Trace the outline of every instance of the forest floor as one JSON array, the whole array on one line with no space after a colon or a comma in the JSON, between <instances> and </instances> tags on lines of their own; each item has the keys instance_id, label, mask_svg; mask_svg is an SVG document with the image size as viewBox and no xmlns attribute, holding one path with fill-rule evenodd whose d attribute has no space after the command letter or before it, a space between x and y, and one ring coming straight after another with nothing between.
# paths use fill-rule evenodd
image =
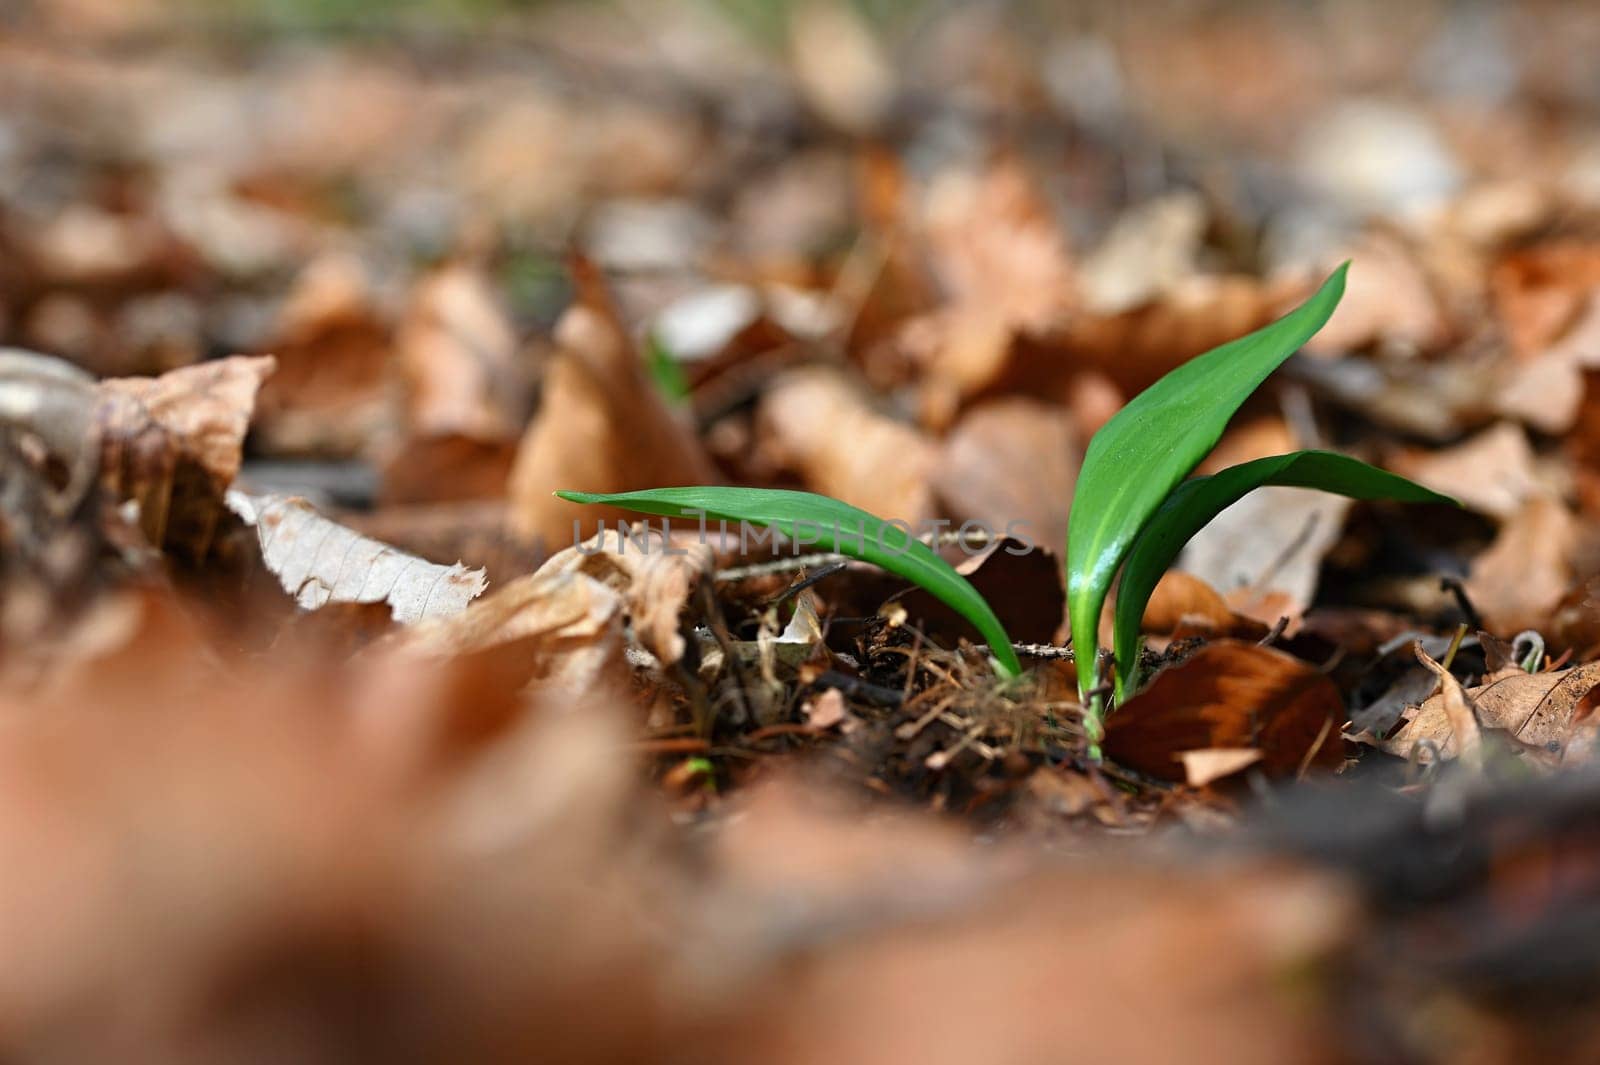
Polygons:
<instances>
[{"instance_id":1,"label":"forest floor","mask_svg":"<svg viewBox=\"0 0 1600 1065\"><path fill-rule=\"evenodd\" d=\"M307 3L20 0L0 40L0 1061L185 1062L1508 1062L1600 1059L1600 206L1600 13L1579 5L1157 3L1152 5L910 2ZM1349 259L1349 290L1328 325L1244 406L1199 472L1304 447L1340 450L1456 498L1462 506L1363 503L1289 487L1258 490L1203 529L1143 616L1149 684L1108 717L1103 760L1092 755L1066 635L1062 547L1087 442L1132 397L1190 358L1276 320ZM857 560L556 498L687 483L808 489L926 530L1024 647L1022 680L998 680L975 630L927 593Z\"/></svg>"}]
</instances>

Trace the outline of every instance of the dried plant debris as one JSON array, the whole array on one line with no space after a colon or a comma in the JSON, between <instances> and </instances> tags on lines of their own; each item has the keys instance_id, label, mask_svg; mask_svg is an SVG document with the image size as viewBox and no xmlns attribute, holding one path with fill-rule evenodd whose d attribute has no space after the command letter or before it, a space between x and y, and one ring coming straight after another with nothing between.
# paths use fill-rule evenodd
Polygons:
<instances>
[{"instance_id":1,"label":"dried plant debris","mask_svg":"<svg viewBox=\"0 0 1600 1065\"><path fill-rule=\"evenodd\" d=\"M389 604L395 621L404 623L459 614L488 586L483 570L469 570L459 562L448 566L433 563L363 536L321 515L303 498L276 495L254 496L235 490L227 494L228 507L258 533L262 562L303 609L315 610L331 602Z\"/></svg>"},{"instance_id":2,"label":"dried plant debris","mask_svg":"<svg viewBox=\"0 0 1600 1065\"><path fill-rule=\"evenodd\" d=\"M1600 7L1551 1L1340 5L1333 43L1326 5L1152 2L1135 20L1046 4L504 0L228 0L225 17L193 19L156 0L1 0L0 177L0 995L0 1062L150 1062L1050 1061L1472 1065L1600 1061L1595 903L1600 865L1600 107L1592 68ZM1194 474L1318 448L1418 481L1462 507L1252 490L1106 610L1066 620L1068 527L1101 512L1071 499L1085 481L1138 491L1160 462L1086 460L1093 438L1164 374L1291 311L1348 259L1348 287L1326 324L1246 398ZM691 487L826 494L903 526L993 607L987 634L899 575L812 542L557 498Z\"/></svg>"}]
</instances>

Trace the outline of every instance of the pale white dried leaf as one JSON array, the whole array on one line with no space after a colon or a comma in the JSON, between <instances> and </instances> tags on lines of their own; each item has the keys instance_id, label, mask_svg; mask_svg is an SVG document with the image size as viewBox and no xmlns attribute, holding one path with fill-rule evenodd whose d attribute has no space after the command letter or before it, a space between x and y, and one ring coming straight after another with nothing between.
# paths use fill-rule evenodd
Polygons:
<instances>
[{"instance_id":1,"label":"pale white dried leaf","mask_svg":"<svg viewBox=\"0 0 1600 1065\"><path fill-rule=\"evenodd\" d=\"M1203 748L1182 752L1177 756L1183 765L1188 785L1195 787L1204 787L1219 779L1235 774L1263 760L1263 751L1253 748Z\"/></svg>"},{"instance_id":2,"label":"pale white dried leaf","mask_svg":"<svg viewBox=\"0 0 1600 1065\"><path fill-rule=\"evenodd\" d=\"M257 531L264 563L303 609L315 610L329 602L388 603L395 621L406 623L458 614L488 586L483 569L469 570L461 564L442 566L362 535L320 514L303 498L278 494L252 495L233 489L226 497L229 508Z\"/></svg>"}]
</instances>

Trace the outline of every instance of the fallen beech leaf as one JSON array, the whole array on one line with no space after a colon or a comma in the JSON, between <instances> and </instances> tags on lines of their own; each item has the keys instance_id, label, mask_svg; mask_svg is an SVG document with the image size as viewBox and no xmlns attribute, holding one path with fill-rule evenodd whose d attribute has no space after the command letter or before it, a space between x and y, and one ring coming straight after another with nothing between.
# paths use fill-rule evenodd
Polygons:
<instances>
[{"instance_id":1,"label":"fallen beech leaf","mask_svg":"<svg viewBox=\"0 0 1600 1065\"><path fill-rule=\"evenodd\" d=\"M512 580L468 609L450 616L435 616L418 622L396 635L387 650L436 657L454 657L510 647L518 648L529 676L537 676L546 695L582 693L590 699L600 693L624 691L629 672L625 657L622 598L611 588L583 574L565 571L542 571Z\"/></svg>"},{"instance_id":2,"label":"fallen beech leaf","mask_svg":"<svg viewBox=\"0 0 1600 1065\"><path fill-rule=\"evenodd\" d=\"M1419 641L1413 647L1416 658L1438 679L1439 691L1430 701L1436 700L1449 731L1448 742L1453 745L1456 756L1471 768L1480 769L1484 760L1477 710L1456 678L1426 653Z\"/></svg>"},{"instance_id":3,"label":"fallen beech leaf","mask_svg":"<svg viewBox=\"0 0 1600 1065\"><path fill-rule=\"evenodd\" d=\"M596 267L578 258L572 265L579 301L564 314L555 332L558 350L546 367L540 409L522 438L510 480L513 529L525 537L540 537L550 545L573 543L580 522L622 520L626 512L613 508L589 509L552 496L558 488L607 493L676 485L717 483L717 476L697 439L668 407L647 374Z\"/></svg>"},{"instance_id":4,"label":"fallen beech leaf","mask_svg":"<svg viewBox=\"0 0 1600 1065\"><path fill-rule=\"evenodd\" d=\"M1339 537L1352 500L1307 489L1274 486L1255 490L1219 515L1189 541L1178 567L1215 587L1234 610L1270 625L1286 615L1293 623L1309 605L1315 593L1323 557Z\"/></svg>"},{"instance_id":5,"label":"fallen beech leaf","mask_svg":"<svg viewBox=\"0 0 1600 1065\"><path fill-rule=\"evenodd\" d=\"M1490 288L1514 355L1520 359L1534 359L1556 341L1576 322L1595 291L1600 288L1600 245L1573 241L1550 243L1514 253L1503 259L1490 275Z\"/></svg>"},{"instance_id":6,"label":"fallen beech leaf","mask_svg":"<svg viewBox=\"0 0 1600 1065\"><path fill-rule=\"evenodd\" d=\"M1267 633L1267 626L1253 618L1238 614L1216 590L1200 578L1179 570L1170 570L1161 577L1145 609L1140 631L1148 634L1220 637L1259 638Z\"/></svg>"},{"instance_id":7,"label":"fallen beech leaf","mask_svg":"<svg viewBox=\"0 0 1600 1065\"><path fill-rule=\"evenodd\" d=\"M916 429L878 412L846 378L832 370L810 368L783 373L768 389L760 401L757 418L758 444L773 466L798 473L805 488L890 519L917 525L934 514L930 486L936 463L935 447Z\"/></svg>"},{"instance_id":8,"label":"fallen beech leaf","mask_svg":"<svg viewBox=\"0 0 1600 1065\"><path fill-rule=\"evenodd\" d=\"M1175 367L1204 352L1270 323L1307 291L1301 283L1264 285L1255 279L1240 277L1193 277L1154 302L1112 316L1076 315L1054 329L1021 334L1002 368L989 382L992 391L1017 391L1035 395L1060 395L1067 376L1090 369L1104 373L1127 395L1136 395Z\"/></svg>"},{"instance_id":9,"label":"fallen beech leaf","mask_svg":"<svg viewBox=\"0 0 1600 1065\"><path fill-rule=\"evenodd\" d=\"M379 499L382 505L442 503L504 499L518 449L514 442L487 440L453 434L449 435L410 437L385 458Z\"/></svg>"},{"instance_id":10,"label":"fallen beech leaf","mask_svg":"<svg viewBox=\"0 0 1600 1065\"><path fill-rule=\"evenodd\" d=\"M412 295L396 337L399 362L407 390L407 420L409 432L419 437L458 436L481 442L513 440L524 421L528 381L519 360L517 337L486 276L466 263L455 263L440 269L420 282Z\"/></svg>"},{"instance_id":11,"label":"fallen beech leaf","mask_svg":"<svg viewBox=\"0 0 1600 1065\"><path fill-rule=\"evenodd\" d=\"M977 521L996 533L1011 531L1036 543L1055 547L1066 542L1066 516L1082 454L1082 442L1065 410L1024 397L1006 397L982 402L966 412L945 442L933 473L933 490L956 521Z\"/></svg>"},{"instance_id":12,"label":"fallen beech leaf","mask_svg":"<svg viewBox=\"0 0 1600 1065\"><path fill-rule=\"evenodd\" d=\"M1517 360L1502 368L1501 377L1493 393L1495 408L1500 414L1518 419L1541 432L1551 435L1562 435L1573 429L1583 405L1585 372L1600 366L1600 289L1590 294L1579 317L1558 341L1532 360Z\"/></svg>"},{"instance_id":13,"label":"fallen beech leaf","mask_svg":"<svg viewBox=\"0 0 1600 1065\"><path fill-rule=\"evenodd\" d=\"M1578 583L1565 594L1551 612L1547 633L1555 650L1571 648L1579 660L1591 659L1600 647L1600 575Z\"/></svg>"},{"instance_id":14,"label":"fallen beech leaf","mask_svg":"<svg viewBox=\"0 0 1600 1065\"><path fill-rule=\"evenodd\" d=\"M680 618L695 588L712 567L713 551L709 544L697 542L670 542L662 533L646 526L638 536L626 536L621 529L606 530L582 544L568 547L550 558L540 569L539 573L582 573L621 594L637 640L665 667L680 661L686 648Z\"/></svg>"},{"instance_id":15,"label":"fallen beech leaf","mask_svg":"<svg viewBox=\"0 0 1600 1065\"><path fill-rule=\"evenodd\" d=\"M1514 675L1487 685L1464 690L1477 709L1477 718L1482 727L1504 730L1521 742L1537 748L1553 749L1563 745L1580 701L1600 683L1600 662L1553 672ZM1443 692L1426 700L1402 729L1382 744L1384 751L1407 758L1418 741L1430 740L1437 744L1442 756L1454 757L1458 751L1450 719L1451 709Z\"/></svg>"},{"instance_id":16,"label":"fallen beech leaf","mask_svg":"<svg viewBox=\"0 0 1600 1065\"><path fill-rule=\"evenodd\" d=\"M1547 624L1551 611L1572 584L1571 560L1578 532L1576 520L1563 503L1545 496L1533 497L1501 530L1492 545L1474 560L1466 586L1489 631L1508 637L1524 628L1540 628Z\"/></svg>"},{"instance_id":17,"label":"fallen beech leaf","mask_svg":"<svg viewBox=\"0 0 1600 1065\"><path fill-rule=\"evenodd\" d=\"M947 424L962 400L988 389L1011 361L1015 337L1022 332L1046 331L1066 321L1076 301L1076 271L1061 225L1026 164L1008 155L981 172L948 171L936 178L925 197L923 231L932 268L946 298L942 307L900 331L901 347L922 370L917 379L925 422L937 428Z\"/></svg>"},{"instance_id":18,"label":"fallen beech leaf","mask_svg":"<svg viewBox=\"0 0 1600 1065\"><path fill-rule=\"evenodd\" d=\"M1273 414L1254 417L1238 416L1224 433L1216 446L1195 469L1196 475L1211 475L1238 464L1299 450L1303 445L1283 416Z\"/></svg>"},{"instance_id":19,"label":"fallen beech leaf","mask_svg":"<svg viewBox=\"0 0 1600 1065\"><path fill-rule=\"evenodd\" d=\"M924 230L937 276L956 311L993 318L1009 329L1046 330L1072 308L1076 269L1056 214L1027 165L1015 156L1005 156L980 173L951 170L939 175L928 191L924 208ZM941 361L940 372L955 370Z\"/></svg>"},{"instance_id":20,"label":"fallen beech leaf","mask_svg":"<svg viewBox=\"0 0 1600 1065\"><path fill-rule=\"evenodd\" d=\"M1344 297L1328 323L1304 347L1313 354L1337 355L1376 349L1379 353L1394 356L1428 355L1441 349L1450 338L1449 326L1429 278L1410 247L1394 236L1382 234L1368 238L1341 257L1360 264L1350 275Z\"/></svg>"},{"instance_id":21,"label":"fallen beech leaf","mask_svg":"<svg viewBox=\"0 0 1600 1065\"><path fill-rule=\"evenodd\" d=\"M388 602L396 621L407 623L430 617L446 617L459 613L487 587L483 569L469 571L459 563L449 566L435 564L366 537L319 514L305 499L280 495L252 496L236 490L227 492L227 505L247 524L257 529L264 564L303 609L314 610L329 602L371 603Z\"/></svg>"},{"instance_id":22,"label":"fallen beech leaf","mask_svg":"<svg viewBox=\"0 0 1600 1065\"><path fill-rule=\"evenodd\" d=\"M100 382L94 415L100 436L102 481L115 498L138 501L140 526L151 545L184 551L197 559L206 554L224 509L224 494L240 468L243 441L249 427L259 387L275 367L273 358L233 357L174 370L159 377L113 379Z\"/></svg>"},{"instance_id":23,"label":"fallen beech leaf","mask_svg":"<svg viewBox=\"0 0 1600 1065\"><path fill-rule=\"evenodd\" d=\"M1457 499L1468 508L1504 520L1518 514L1526 500L1542 491L1534 470L1534 456L1524 431L1513 423L1501 422L1458 445L1442 450L1405 452L1394 455L1386 465L1395 472Z\"/></svg>"},{"instance_id":24,"label":"fallen beech leaf","mask_svg":"<svg viewBox=\"0 0 1600 1065\"><path fill-rule=\"evenodd\" d=\"M1081 284L1086 310L1101 315L1121 313L1153 301L1197 272L1196 263L1209 216L1204 198L1193 190L1179 190L1131 208L1121 214L1103 241L1084 259Z\"/></svg>"},{"instance_id":25,"label":"fallen beech leaf","mask_svg":"<svg viewBox=\"0 0 1600 1065\"><path fill-rule=\"evenodd\" d=\"M262 446L276 454L354 455L366 447L394 416L390 385L391 331L360 265L340 256L317 260L304 270L284 306L275 329L261 349L278 359L278 370L261 394L255 429Z\"/></svg>"},{"instance_id":26,"label":"fallen beech leaf","mask_svg":"<svg viewBox=\"0 0 1600 1065\"><path fill-rule=\"evenodd\" d=\"M1217 641L1207 644L1189 658L1156 674L1146 687L1107 717L1103 750L1114 761L1161 779L1180 780L1186 778L1181 756L1186 752L1220 748L1260 750L1263 770L1274 776L1293 775L1305 763L1336 769L1344 758L1337 726L1344 720L1344 706L1337 690L1324 673L1281 651L1235 641Z\"/></svg>"}]
</instances>

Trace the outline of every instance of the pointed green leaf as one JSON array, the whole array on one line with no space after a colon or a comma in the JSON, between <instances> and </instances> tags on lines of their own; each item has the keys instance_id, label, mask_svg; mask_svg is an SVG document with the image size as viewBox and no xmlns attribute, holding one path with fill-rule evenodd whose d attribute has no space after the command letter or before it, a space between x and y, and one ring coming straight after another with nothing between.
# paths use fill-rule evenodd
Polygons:
<instances>
[{"instance_id":1,"label":"pointed green leaf","mask_svg":"<svg viewBox=\"0 0 1600 1065\"><path fill-rule=\"evenodd\" d=\"M1405 502L1456 503L1453 499L1423 487L1407 479L1337 453L1313 450L1277 455L1229 467L1212 476L1195 478L1181 484L1152 516L1134 544L1121 571L1114 614L1115 652L1119 696L1136 663L1139 633L1143 614L1157 583L1188 541L1216 516L1255 488L1268 485L1313 488L1357 499L1386 499Z\"/></svg>"},{"instance_id":2,"label":"pointed green leaf","mask_svg":"<svg viewBox=\"0 0 1600 1065\"><path fill-rule=\"evenodd\" d=\"M1069 615L1080 689L1085 692L1095 686L1098 617L1116 572L1145 524L1170 492L1217 443L1229 419L1262 382L1328 320L1343 293L1347 263L1334 272L1311 299L1283 318L1255 332L1187 361L1133 399L1094 436L1087 450L1070 510L1067 557Z\"/></svg>"},{"instance_id":3,"label":"pointed green leaf","mask_svg":"<svg viewBox=\"0 0 1600 1065\"><path fill-rule=\"evenodd\" d=\"M661 516L741 522L774 528L792 540L804 539L835 552L864 560L917 584L969 620L989 644L1002 672L1011 677L1021 674L1021 665L1001 622L977 590L924 543L911 536L904 523L889 523L860 509L825 496L790 490L695 486L666 488L610 494L558 491L555 495L577 503L599 503Z\"/></svg>"}]
</instances>

